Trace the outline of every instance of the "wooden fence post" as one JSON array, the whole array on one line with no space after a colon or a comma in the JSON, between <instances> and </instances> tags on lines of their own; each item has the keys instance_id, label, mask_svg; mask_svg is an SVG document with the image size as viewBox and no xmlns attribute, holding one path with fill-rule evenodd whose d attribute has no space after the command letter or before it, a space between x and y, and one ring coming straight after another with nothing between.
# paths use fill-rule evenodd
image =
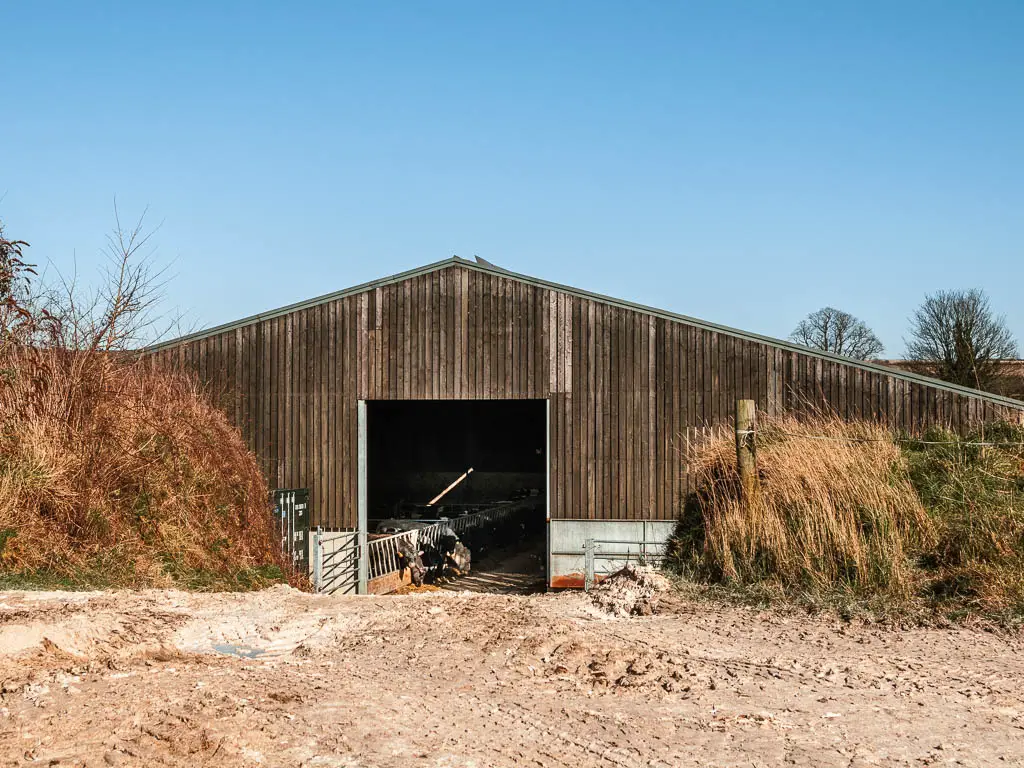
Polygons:
<instances>
[{"instance_id":1,"label":"wooden fence post","mask_svg":"<svg viewBox=\"0 0 1024 768\"><path fill-rule=\"evenodd\" d=\"M737 464L740 480L742 499L745 505L753 498L758 488L758 479L756 463L755 438L756 403L752 400L737 400L736 405L735 432L736 440Z\"/></svg>"}]
</instances>

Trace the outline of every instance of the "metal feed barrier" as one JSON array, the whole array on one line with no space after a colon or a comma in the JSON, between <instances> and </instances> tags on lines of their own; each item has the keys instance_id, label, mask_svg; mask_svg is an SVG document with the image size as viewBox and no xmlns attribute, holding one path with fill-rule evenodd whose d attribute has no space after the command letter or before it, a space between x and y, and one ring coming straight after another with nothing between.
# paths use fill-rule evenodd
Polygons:
<instances>
[{"instance_id":1,"label":"metal feed barrier","mask_svg":"<svg viewBox=\"0 0 1024 768\"><path fill-rule=\"evenodd\" d=\"M584 544L585 569L584 586L585 591L589 591L595 584L597 577L608 577L632 561L639 564L660 563L665 561L668 541L606 540L587 539ZM616 551L608 551L604 547L618 547Z\"/></svg>"},{"instance_id":2,"label":"metal feed barrier","mask_svg":"<svg viewBox=\"0 0 1024 768\"><path fill-rule=\"evenodd\" d=\"M402 570L401 561L398 555L399 543L404 543L416 551L437 544L447 528L453 531L461 538L472 529L503 524L514 519L519 510L519 505L513 501L481 511L449 519L417 521L430 523L421 528L380 537L368 542L368 578L372 580Z\"/></svg>"}]
</instances>

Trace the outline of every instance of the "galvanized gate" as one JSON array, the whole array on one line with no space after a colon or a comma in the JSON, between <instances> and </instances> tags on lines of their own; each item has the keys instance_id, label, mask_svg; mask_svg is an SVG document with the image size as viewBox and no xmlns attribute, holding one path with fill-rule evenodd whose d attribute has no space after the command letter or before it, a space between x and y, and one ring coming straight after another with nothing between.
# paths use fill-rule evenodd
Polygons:
<instances>
[{"instance_id":1,"label":"galvanized gate","mask_svg":"<svg viewBox=\"0 0 1024 768\"><path fill-rule=\"evenodd\" d=\"M309 489L278 489L273 492L273 512L281 539L282 550L296 571L304 574L309 573L309 528L310 524Z\"/></svg>"},{"instance_id":2,"label":"galvanized gate","mask_svg":"<svg viewBox=\"0 0 1024 768\"><path fill-rule=\"evenodd\" d=\"M312 554L313 560L311 578L314 591L323 594L353 594L365 591L365 584L360 589L359 574L359 538L357 532L352 530L334 531L326 531L318 527L312 534Z\"/></svg>"}]
</instances>

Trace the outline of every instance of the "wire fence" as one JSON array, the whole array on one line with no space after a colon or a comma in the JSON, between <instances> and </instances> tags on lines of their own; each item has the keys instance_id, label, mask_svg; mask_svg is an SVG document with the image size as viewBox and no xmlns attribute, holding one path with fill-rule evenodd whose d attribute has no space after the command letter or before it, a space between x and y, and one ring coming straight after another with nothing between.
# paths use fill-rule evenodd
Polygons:
<instances>
[{"instance_id":1,"label":"wire fence","mask_svg":"<svg viewBox=\"0 0 1024 768\"><path fill-rule=\"evenodd\" d=\"M909 437L895 436L891 438L865 438L850 436L809 435L785 431L772 427L771 433L799 439L854 443L886 443L932 445L945 445L961 447L1010 447L1024 449L1024 441L984 441L950 440L940 441ZM752 430L756 440L759 436L758 430Z\"/></svg>"}]
</instances>

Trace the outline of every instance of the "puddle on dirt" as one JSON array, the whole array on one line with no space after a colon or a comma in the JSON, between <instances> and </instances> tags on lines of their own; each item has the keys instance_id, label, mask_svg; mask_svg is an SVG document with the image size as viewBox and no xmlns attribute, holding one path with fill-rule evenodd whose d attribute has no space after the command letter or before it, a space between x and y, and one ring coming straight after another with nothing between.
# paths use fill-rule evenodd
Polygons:
<instances>
[{"instance_id":1,"label":"puddle on dirt","mask_svg":"<svg viewBox=\"0 0 1024 768\"><path fill-rule=\"evenodd\" d=\"M250 646L233 644L215 644L212 649L219 653L250 659L257 657L265 653L264 649L255 648Z\"/></svg>"}]
</instances>

